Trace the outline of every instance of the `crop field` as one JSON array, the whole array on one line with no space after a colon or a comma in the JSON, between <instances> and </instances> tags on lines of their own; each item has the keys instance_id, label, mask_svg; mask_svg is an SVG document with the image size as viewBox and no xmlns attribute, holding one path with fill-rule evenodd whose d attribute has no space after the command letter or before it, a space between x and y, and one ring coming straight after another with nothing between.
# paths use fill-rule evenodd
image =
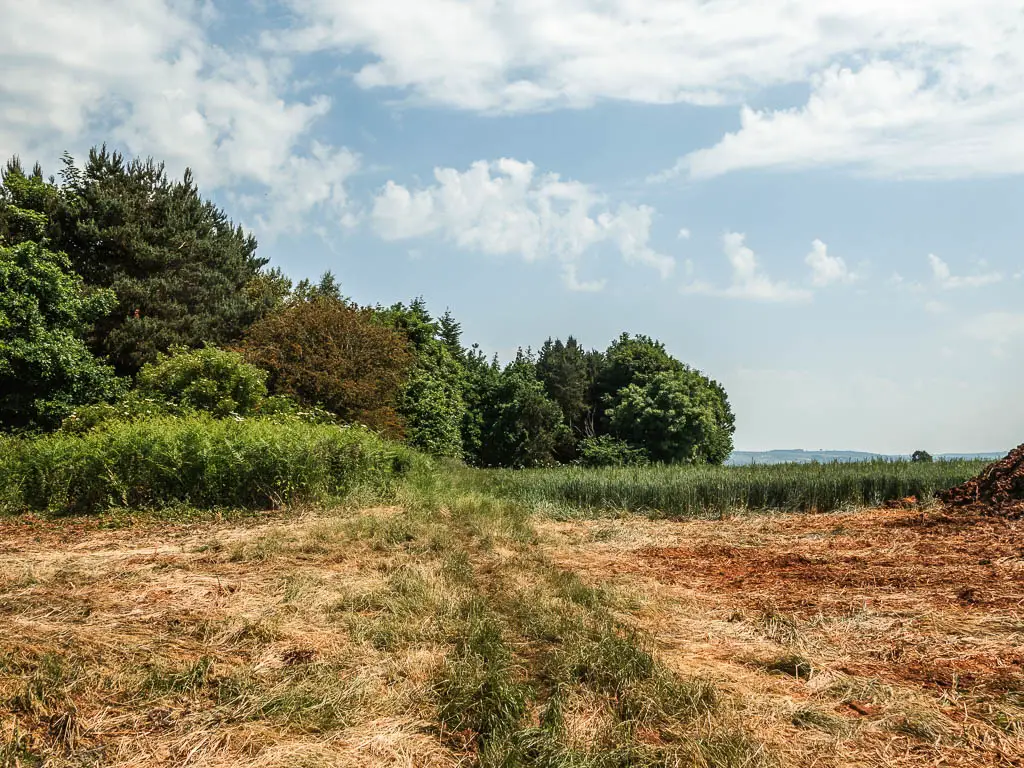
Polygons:
<instances>
[{"instance_id":1,"label":"crop field","mask_svg":"<svg viewBox=\"0 0 1024 768\"><path fill-rule=\"evenodd\" d=\"M0 517L0 765L7 766L660 766L1012 766L1024 764L1024 521L957 515L934 505L802 513L746 510L707 519L671 520L595 509L569 512L564 499L512 498L507 483L488 493L483 475L411 477L375 506L359 503L226 519L197 515L190 522L122 512L59 518L25 515ZM556 473L523 474L531 493ZM928 476L907 474L901 493ZM607 484L617 473L598 473L594 481Z\"/></svg>"},{"instance_id":2,"label":"crop field","mask_svg":"<svg viewBox=\"0 0 1024 768\"><path fill-rule=\"evenodd\" d=\"M741 510L830 511L896 502L911 497L926 503L938 491L960 484L978 473L988 462L959 460L930 462L882 461L858 463L790 464L732 467L661 466L599 469L563 468L525 472L501 470L468 474L470 483L520 501L560 505L589 515L595 512L626 511L661 517L692 517Z\"/></svg>"}]
</instances>

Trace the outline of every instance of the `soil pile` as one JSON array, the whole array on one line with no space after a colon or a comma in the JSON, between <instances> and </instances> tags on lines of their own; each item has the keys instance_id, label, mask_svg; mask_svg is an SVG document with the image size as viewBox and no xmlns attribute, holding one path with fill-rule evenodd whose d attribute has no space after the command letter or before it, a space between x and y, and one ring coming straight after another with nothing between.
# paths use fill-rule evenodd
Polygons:
<instances>
[{"instance_id":1,"label":"soil pile","mask_svg":"<svg viewBox=\"0 0 1024 768\"><path fill-rule=\"evenodd\" d=\"M1005 458L989 465L977 476L960 485L937 494L940 500L953 507L968 508L986 514L996 514L1013 518L1024 518L1024 444L1015 449Z\"/></svg>"}]
</instances>

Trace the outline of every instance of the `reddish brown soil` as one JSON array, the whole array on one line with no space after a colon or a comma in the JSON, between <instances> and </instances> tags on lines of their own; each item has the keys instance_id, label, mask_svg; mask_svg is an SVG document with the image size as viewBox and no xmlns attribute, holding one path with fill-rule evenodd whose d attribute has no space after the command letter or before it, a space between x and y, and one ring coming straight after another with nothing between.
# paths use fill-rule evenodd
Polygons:
<instances>
[{"instance_id":1,"label":"reddish brown soil","mask_svg":"<svg viewBox=\"0 0 1024 768\"><path fill-rule=\"evenodd\" d=\"M1018 695L1024 690L1024 650L1019 641L1024 628L1024 521L909 510L869 510L841 515L791 515L774 519L742 518L712 523L693 522L659 530L641 546L625 551L606 550L601 563L590 553L586 567L602 574L643 574L712 612L729 618L729 612L752 626L774 615L793 622L794 634L811 639L811 647L834 647L834 671L937 692L953 690ZM650 546L660 538L665 545Z\"/></svg>"},{"instance_id":2,"label":"reddish brown soil","mask_svg":"<svg viewBox=\"0 0 1024 768\"><path fill-rule=\"evenodd\" d=\"M1024 607L1024 524L995 518L972 521L924 517L920 513L899 511L856 516L858 527L838 526L827 518L781 520L776 527L781 535L799 530L804 534L792 542L774 541L770 547L703 542L680 547L647 548L636 553L647 565L667 576L716 590L743 592L762 602L769 597L777 605L803 615L840 608L853 602L863 605L882 604L908 596L939 606L957 606L963 610L985 611L994 608Z\"/></svg>"},{"instance_id":3,"label":"reddish brown soil","mask_svg":"<svg viewBox=\"0 0 1024 768\"><path fill-rule=\"evenodd\" d=\"M990 464L976 477L958 486L939 494L940 499L952 507L966 508L982 514L994 514L1017 519L1024 517L1024 444L1009 453L1005 459Z\"/></svg>"}]
</instances>

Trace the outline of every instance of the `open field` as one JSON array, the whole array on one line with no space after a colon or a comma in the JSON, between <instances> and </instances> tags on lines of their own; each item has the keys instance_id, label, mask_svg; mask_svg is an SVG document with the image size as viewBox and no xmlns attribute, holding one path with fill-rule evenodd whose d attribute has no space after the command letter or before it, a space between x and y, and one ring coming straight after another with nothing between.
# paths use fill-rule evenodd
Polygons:
<instances>
[{"instance_id":1,"label":"open field","mask_svg":"<svg viewBox=\"0 0 1024 768\"><path fill-rule=\"evenodd\" d=\"M947 460L933 462L881 461L852 463L749 465L738 467L673 465L596 469L569 467L526 472L503 470L467 472L464 480L469 486L531 504L558 505L567 516L603 514L619 511L639 513L654 517L687 517L715 515L734 510L825 511L885 504L911 497L927 503L937 491L953 487L976 475L989 462L977 460Z\"/></svg>"},{"instance_id":2,"label":"open field","mask_svg":"<svg viewBox=\"0 0 1024 768\"><path fill-rule=\"evenodd\" d=\"M556 520L529 506L470 492L434 490L402 491L391 506L184 525L141 521L125 529L106 529L107 518L0 518L0 765L417 766L421 765L670 766L1024 765L1024 522L949 518L937 510L865 510L831 514L768 514L673 522L635 517Z\"/></svg>"}]
</instances>

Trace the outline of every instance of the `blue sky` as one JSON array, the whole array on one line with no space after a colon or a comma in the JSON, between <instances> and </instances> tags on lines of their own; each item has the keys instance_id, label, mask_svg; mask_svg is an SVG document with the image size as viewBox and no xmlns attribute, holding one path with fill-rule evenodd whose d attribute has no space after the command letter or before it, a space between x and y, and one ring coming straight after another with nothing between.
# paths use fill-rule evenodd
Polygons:
<instances>
[{"instance_id":1,"label":"blue sky","mask_svg":"<svg viewBox=\"0 0 1024 768\"><path fill-rule=\"evenodd\" d=\"M258 235L262 253L296 279L333 270L353 299L369 304L422 297L439 313L449 307L463 323L465 337L502 356L568 333L600 349L622 330L656 335L676 355L724 383L737 413L737 449L840 448L886 452L1006 450L1024 439L1019 383L1024 375L1024 214L1024 13L1008 0L865 1L855 5L837 0L566 0L289 0L242 3L226 0L0 0L0 152L55 169L62 150L82 155L96 141L166 160L173 173L192 166L202 188Z\"/></svg>"}]
</instances>

